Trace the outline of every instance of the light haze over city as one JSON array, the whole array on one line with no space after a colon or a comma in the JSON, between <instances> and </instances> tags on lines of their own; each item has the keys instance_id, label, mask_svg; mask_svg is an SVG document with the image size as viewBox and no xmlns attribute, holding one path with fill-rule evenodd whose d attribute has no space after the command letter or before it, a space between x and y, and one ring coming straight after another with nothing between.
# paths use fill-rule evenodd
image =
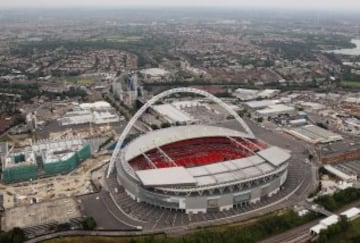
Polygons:
<instances>
[{"instance_id":1,"label":"light haze over city","mask_svg":"<svg viewBox=\"0 0 360 243\"><path fill-rule=\"evenodd\" d=\"M242 7L253 7L276 8L312 9L343 9L360 10L360 1L356 0L304 0L300 1L292 0L251 0L253 1L245 0L191 0L174 1L156 0L83 0L67 0L59 1L37 0L2 0L0 3L0 7L70 7L77 6L75 7L84 6L86 7L99 6L105 7L110 6L214 6L235 7L233 6Z\"/></svg>"}]
</instances>

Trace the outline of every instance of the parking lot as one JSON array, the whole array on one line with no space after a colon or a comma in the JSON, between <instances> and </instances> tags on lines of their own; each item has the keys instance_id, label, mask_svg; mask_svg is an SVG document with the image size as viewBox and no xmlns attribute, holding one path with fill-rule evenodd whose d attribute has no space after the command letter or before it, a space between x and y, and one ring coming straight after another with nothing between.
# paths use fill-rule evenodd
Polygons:
<instances>
[{"instance_id":1,"label":"parking lot","mask_svg":"<svg viewBox=\"0 0 360 243\"><path fill-rule=\"evenodd\" d=\"M61 223L67 222L70 218L77 218L81 216L79 208L75 200L69 198L64 199L60 199L26 206L13 208L5 211L5 217L2 218L2 230L10 230L14 227L19 227L23 228L38 225L42 225L56 222Z\"/></svg>"}]
</instances>

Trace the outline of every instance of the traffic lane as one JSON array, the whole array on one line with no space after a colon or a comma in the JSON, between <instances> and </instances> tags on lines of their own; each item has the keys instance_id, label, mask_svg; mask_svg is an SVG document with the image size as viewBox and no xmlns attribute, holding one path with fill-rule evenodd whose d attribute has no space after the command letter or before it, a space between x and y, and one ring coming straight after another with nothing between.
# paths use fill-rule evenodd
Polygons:
<instances>
[{"instance_id":1,"label":"traffic lane","mask_svg":"<svg viewBox=\"0 0 360 243\"><path fill-rule=\"evenodd\" d=\"M80 205L81 210L85 216L93 216L97 224L97 229L116 230L123 229L129 227L117 220L107 209L100 197L101 195L100 193L96 193L94 194L90 194L82 196L80 196L77 198Z\"/></svg>"}]
</instances>

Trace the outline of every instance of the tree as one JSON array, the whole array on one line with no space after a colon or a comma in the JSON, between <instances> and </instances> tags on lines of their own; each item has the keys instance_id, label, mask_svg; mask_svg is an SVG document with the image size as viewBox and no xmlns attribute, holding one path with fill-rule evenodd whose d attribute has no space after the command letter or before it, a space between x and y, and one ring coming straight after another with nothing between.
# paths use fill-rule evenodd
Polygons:
<instances>
[{"instance_id":1,"label":"tree","mask_svg":"<svg viewBox=\"0 0 360 243\"><path fill-rule=\"evenodd\" d=\"M161 128L166 128L171 126L171 124L167 122L165 122L161 124Z\"/></svg>"},{"instance_id":2,"label":"tree","mask_svg":"<svg viewBox=\"0 0 360 243\"><path fill-rule=\"evenodd\" d=\"M85 218L82 222L83 229L87 230L91 230L95 229L97 225L95 219L92 217L89 217Z\"/></svg>"},{"instance_id":3,"label":"tree","mask_svg":"<svg viewBox=\"0 0 360 243\"><path fill-rule=\"evenodd\" d=\"M26 239L25 233L24 232L21 228L17 227L16 227L11 230L7 232L1 232L0 235L0 243L21 243L25 241Z\"/></svg>"},{"instance_id":4,"label":"tree","mask_svg":"<svg viewBox=\"0 0 360 243\"><path fill-rule=\"evenodd\" d=\"M13 243L20 243L25 241L26 239L24 231L20 228L19 227L15 227L12 231L9 232L11 232L10 236L11 234L11 239Z\"/></svg>"}]
</instances>

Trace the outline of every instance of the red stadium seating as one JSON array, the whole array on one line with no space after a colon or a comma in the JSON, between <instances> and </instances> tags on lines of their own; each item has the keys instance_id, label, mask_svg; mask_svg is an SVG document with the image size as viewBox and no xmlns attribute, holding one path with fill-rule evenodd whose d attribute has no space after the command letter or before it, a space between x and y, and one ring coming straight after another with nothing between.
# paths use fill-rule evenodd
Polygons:
<instances>
[{"instance_id":1,"label":"red stadium seating","mask_svg":"<svg viewBox=\"0 0 360 243\"><path fill-rule=\"evenodd\" d=\"M152 161L150 162L142 155L137 156L129 162L134 170L144 170L153 168L152 163L158 168L174 167L176 163L177 166L189 167L200 166L224 161L237 159L249 156L253 154L253 151L257 151L266 148L266 145L255 139L249 139L235 138L236 142L232 141L226 137L209 137L207 138L198 138L180 141L162 146L161 148L175 163L169 161L165 155L156 148L146 152L146 156Z\"/></svg>"}]
</instances>

